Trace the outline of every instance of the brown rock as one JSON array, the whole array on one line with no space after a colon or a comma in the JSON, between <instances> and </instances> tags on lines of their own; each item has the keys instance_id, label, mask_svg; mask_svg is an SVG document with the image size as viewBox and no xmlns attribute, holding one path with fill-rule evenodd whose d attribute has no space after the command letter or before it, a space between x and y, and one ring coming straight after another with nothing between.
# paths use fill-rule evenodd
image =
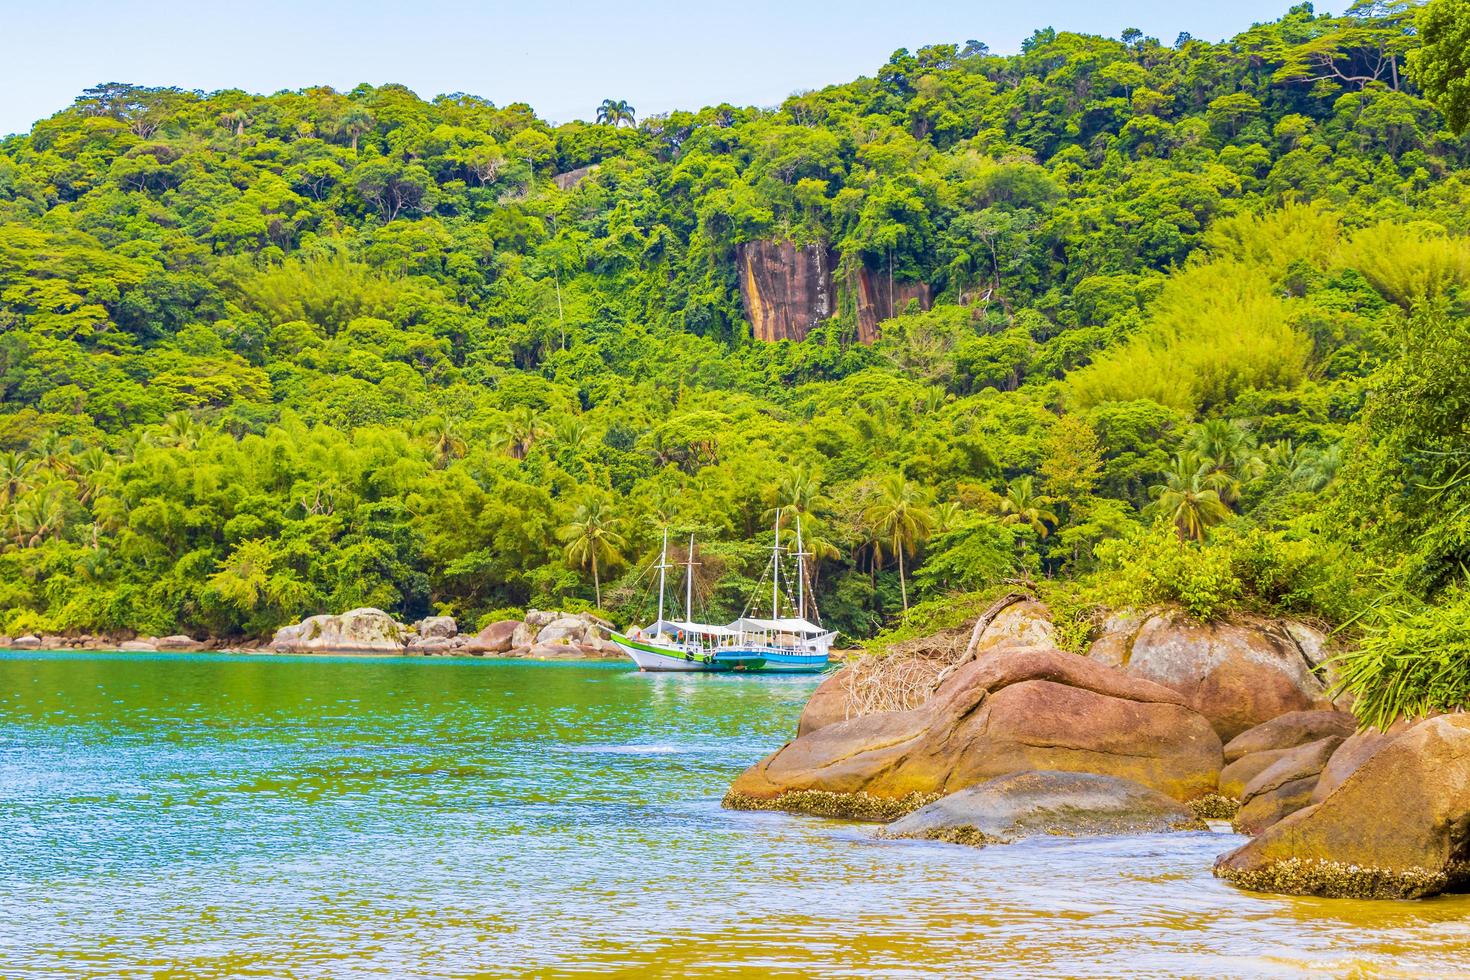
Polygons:
<instances>
[{"instance_id":1,"label":"brown rock","mask_svg":"<svg viewBox=\"0 0 1470 980\"><path fill-rule=\"evenodd\" d=\"M178 652L196 652L205 648L203 643L185 635L171 635L157 639L155 646L159 651Z\"/></svg>"},{"instance_id":2,"label":"brown rock","mask_svg":"<svg viewBox=\"0 0 1470 980\"><path fill-rule=\"evenodd\" d=\"M500 620L488 625L466 644L465 650L472 654L503 653L511 649L513 636L522 623L517 620Z\"/></svg>"},{"instance_id":3,"label":"brown rock","mask_svg":"<svg viewBox=\"0 0 1470 980\"><path fill-rule=\"evenodd\" d=\"M1470 884L1470 715L1456 714L1424 720L1380 748L1319 803L1293 813L1241 847L1216 859L1215 874L1247 889L1336 897L1387 898L1419 897Z\"/></svg>"},{"instance_id":4,"label":"brown rock","mask_svg":"<svg viewBox=\"0 0 1470 980\"><path fill-rule=\"evenodd\" d=\"M737 246L736 259L741 300L755 339L767 341L804 339L813 327L834 315L836 292L833 275L835 253L825 242L798 246L788 241L755 240ZM878 339L878 323L903 312L911 301L927 311L932 304L932 290L926 283L898 281L859 265L846 284L855 300L858 342L870 344Z\"/></svg>"},{"instance_id":5,"label":"brown rock","mask_svg":"<svg viewBox=\"0 0 1470 980\"><path fill-rule=\"evenodd\" d=\"M1251 780L1241 795L1242 806L1234 821L1237 832L1256 835L1289 814L1308 805L1320 773L1343 740L1342 736L1330 736L1314 742L1284 750L1282 756Z\"/></svg>"},{"instance_id":6,"label":"brown rock","mask_svg":"<svg viewBox=\"0 0 1470 980\"><path fill-rule=\"evenodd\" d=\"M803 710L798 723L797 735L802 736L827 726L847 719L848 682L853 674L844 667L827 676L812 694Z\"/></svg>"},{"instance_id":7,"label":"brown rock","mask_svg":"<svg viewBox=\"0 0 1470 980\"><path fill-rule=\"evenodd\" d=\"M1228 742L1224 748L1224 757L1227 765L1249 754L1270 750L1290 748L1330 736L1345 738L1352 735L1358 728L1356 718L1350 714L1331 710L1288 712L1245 731Z\"/></svg>"},{"instance_id":8,"label":"brown rock","mask_svg":"<svg viewBox=\"0 0 1470 980\"><path fill-rule=\"evenodd\" d=\"M1412 723L1401 722L1389 728L1387 734L1375 728L1356 733L1344 740L1323 769L1312 795L1312 802L1317 803L1323 800L1361 766L1387 745L1412 727Z\"/></svg>"},{"instance_id":9,"label":"brown rock","mask_svg":"<svg viewBox=\"0 0 1470 980\"><path fill-rule=\"evenodd\" d=\"M9 645L11 649L20 650L34 650L41 649L42 645L42 640L37 636L30 634L26 634L11 640Z\"/></svg>"},{"instance_id":10,"label":"brown rock","mask_svg":"<svg viewBox=\"0 0 1470 980\"><path fill-rule=\"evenodd\" d=\"M1199 623L1176 611L1150 617L1134 638L1125 671L1132 676L1156 682L1184 695L1189 705L1209 719L1222 739L1231 739L1250 728L1287 712L1331 708L1322 683L1312 672L1295 642L1279 628L1269 624Z\"/></svg>"},{"instance_id":11,"label":"brown rock","mask_svg":"<svg viewBox=\"0 0 1470 980\"><path fill-rule=\"evenodd\" d=\"M1169 689L1127 676L1078 656L1051 649L1002 647L959 669L919 709L875 714L826 725L800 737L738 777L727 800L734 806L777 805L782 796L801 793L858 794L885 800L918 799L954 791L1012 772L1033 769L1096 773L1134 780L1182 801L1214 791L1221 761L1219 740L1207 722Z\"/></svg>"},{"instance_id":12,"label":"brown rock","mask_svg":"<svg viewBox=\"0 0 1470 980\"><path fill-rule=\"evenodd\" d=\"M1225 765L1220 774L1218 791L1221 795L1238 799L1242 796L1247 785L1258 775L1285 755L1292 751L1293 747L1251 753Z\"/></svg>"}]
</instances>

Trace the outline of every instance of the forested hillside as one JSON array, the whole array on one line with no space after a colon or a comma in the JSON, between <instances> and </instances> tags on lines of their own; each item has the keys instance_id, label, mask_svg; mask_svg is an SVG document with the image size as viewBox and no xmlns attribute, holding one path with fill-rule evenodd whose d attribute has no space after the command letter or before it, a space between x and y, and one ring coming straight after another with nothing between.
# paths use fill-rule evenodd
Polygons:
<instances>
[{"instance_id":1,"label":"forested hillside","mask_svg":"<svg viewBox=\"0 0 1470 980\"><path fill-rule=\"evenodd\" d=\"M1279 605L1344 623L1393 597L1381 627L1459 605L1470 545L1466 284L1470 281L1470 141L1465 136L1465 0L1437 0L1429 9L1366 3L1337 18L1301 5L1224 43L1039 31L1012 57L973 41L899 51L871 77L793 96L776 109L716 106L646 118L610 99L595 122L549 126L525 103L498 107L465 93L424 100L399 85L255 95L102 85L0 147L0 626L7 630L262 633L306 613L373 604L412 618L439 609L472 624L505 607L601 602L623 620L647 616L647 573L663 526L702 539L701 589L711 616L738 614L759 573L774 507L803 514L825 620L855 638L898 623L909 604L1018 577L1090 582L1150 599L1175 591L1205 614L1234 603ZM741 299L740 249L784 240L834 255L832 314L799 342L754 340ZM854 278L924 290L862 344Z\"/></svg>"}]
</instances>

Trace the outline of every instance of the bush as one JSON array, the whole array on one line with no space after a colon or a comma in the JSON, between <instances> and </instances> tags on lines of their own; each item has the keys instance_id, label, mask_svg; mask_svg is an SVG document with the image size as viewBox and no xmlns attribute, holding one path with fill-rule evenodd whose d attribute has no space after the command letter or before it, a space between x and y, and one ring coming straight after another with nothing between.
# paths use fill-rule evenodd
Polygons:
<instances>
[{"instance_id":1,"label":"bush","mask_svg":"<svg viewBox=\"0 0 1470 980\"><path fill-rule=\"evenodd\" d=\"M1205 543L1181 542L1168 525L1159 524L1147 530L1098 545L1099 572L1089 581L1086 593L1098 604L1115 608L1133 608L1176 603L1194 617L1208 622L1243 608L1270 615L1286 614L1314 616L1332 623L1343 623L1356 615L1357 589L1347 555L1316 540L1294 539L1279 531L1220 529Z\"/></svg>"},{"instance_id":2,"label":"bush","mask_svg":"<svg viewBox=\"0 0 1470 980\"><path fill-rule=\"evenodd\" d=\"M1341 676L1337 693L1346 691L1355 695L1353 710L1363 725L1385 729L1397 719L1421 717L1435 711L1456 711L1470 708L1470 592L1460 588L1448 591L1437 604L1388 609L1377 613L1354 649L1332 660Z\"/></svg>"}]
</instances>

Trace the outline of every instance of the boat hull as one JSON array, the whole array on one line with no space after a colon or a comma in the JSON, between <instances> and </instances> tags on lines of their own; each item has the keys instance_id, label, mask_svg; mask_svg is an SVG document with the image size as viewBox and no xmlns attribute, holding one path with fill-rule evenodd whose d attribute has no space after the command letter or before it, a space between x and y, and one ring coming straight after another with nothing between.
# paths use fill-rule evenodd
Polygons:
<instances>
[{"instance_id":1,"label":"boat hull","mask_svg":"<svg viewBox=\"0 0 1470 980\"><path fill-rule=\"evenodd\" d=\"M662 646L631 638L611 631L612 642L643 671L656 672L726 672L738 669L759 669L764 658L741 651L694 651Z\"/></svg>"},{"instance_id":2,"label":"boat hull","mask_svg":"<svg viewBox=\"0 0 1470 980\"><path fill-rule=\"evenodd\" d=\"M764 661L758 672L765 673L811 674L824 672L833 665L828 654L794 654L772 651L760 651Z\"/></svg>"}]
</instances>

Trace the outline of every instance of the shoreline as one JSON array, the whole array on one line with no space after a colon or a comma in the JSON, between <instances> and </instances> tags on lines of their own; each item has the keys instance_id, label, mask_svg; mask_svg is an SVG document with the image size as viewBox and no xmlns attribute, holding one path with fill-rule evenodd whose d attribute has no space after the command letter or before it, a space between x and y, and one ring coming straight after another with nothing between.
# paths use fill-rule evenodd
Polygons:
<instances>
[{"instance_id":1,"label":"shoreline","mask_svg":"<svg viewBox=\"0 0 1470 980\"><path fill-rule=\"evenodd\" d=\"M579 651L573 656L513 655L509 652L491 653L472 653L450 649L418 650L408 647L396 651L352 649L309 651L280 651L272 649L268 640L231 642L217 639L184 642L137 638L123 639L115 637L76 637L46 635L18 638L0 635L0 652L82 652L132 654L140 653L205 654L217 653L272 657L315 658L346 657L370 659L406 658L432 660L436 659L589 663L617 663L627 659L619 655L587 656Z\"/></svg>"}]
</instances>

